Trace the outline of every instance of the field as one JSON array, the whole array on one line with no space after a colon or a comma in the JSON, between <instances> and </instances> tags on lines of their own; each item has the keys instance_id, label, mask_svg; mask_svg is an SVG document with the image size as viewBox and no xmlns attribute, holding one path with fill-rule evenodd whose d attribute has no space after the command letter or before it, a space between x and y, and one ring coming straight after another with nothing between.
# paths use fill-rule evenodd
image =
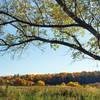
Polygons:
<instances>
[{"instance_id":1,"label":"field","mask_svg":"<svg viewBox=\"0 0 100 100\"><path fill-rule=\"evenodd\" d=\"M8 87L4 86L0 86L0 100L100 100L100 88L92 87L88 86L84 87L78 87L62 86L28 86L30 87L26 86L10 86Z\"/></svg>"}]
</instances>

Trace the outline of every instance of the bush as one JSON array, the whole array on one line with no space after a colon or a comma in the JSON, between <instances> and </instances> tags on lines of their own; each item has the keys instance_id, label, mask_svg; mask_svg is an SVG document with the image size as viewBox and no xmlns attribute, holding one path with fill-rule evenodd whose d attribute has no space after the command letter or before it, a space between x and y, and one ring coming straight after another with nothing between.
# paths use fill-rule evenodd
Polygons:
<instances>
[{"instance_id":1,"label":"bush","mask_svg":"<svg viewBox=\"0 0 100 100\"><path fill-rule=\"evenodd\" d=\"M27 81L27 86L33 86L35 83L31 81Z\"/></svg>"},{"instance_id":2,"label":"bush","mask_svg":"<svg viewBox=\"0 0 100 100\"><path fill-rule=\"evenodd\" d=\"M37 80L37 85L40 86L45 86L45 82L41 80L39 80L38 82Z\"/></svg>"},{"instance_id":3,"label":"bush","mask_svg":"<svg viewBox=\"0 0 100 100\"><path fill-rule=\"evenodd\" d=\"M66 86L66 84L67 83L63 82L62 81L61 86Z\"/></svg>"},{"instance_id":4,"label":"bush","mask_svg":"<svg viewBox=\"0 0 100 100\"><path fill-rule=\"evenodd\" d=\"M81 87L81 85L77 82L70 82L66 84L68 85L67 86L77 87Z\"/></svg>"}]
</instances>

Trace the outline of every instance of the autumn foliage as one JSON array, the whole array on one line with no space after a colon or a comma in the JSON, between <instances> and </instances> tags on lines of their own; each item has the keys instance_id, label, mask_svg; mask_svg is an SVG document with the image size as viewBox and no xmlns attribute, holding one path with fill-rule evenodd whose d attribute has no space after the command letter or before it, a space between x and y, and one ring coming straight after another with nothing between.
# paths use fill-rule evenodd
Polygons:
<instances>
[{"instance_id":1,"label":"autumn foliage","mask_svg":"<svg viewBox=\"0 0 100 100\"><path fill-rule=\"evenodd\" d=\"M48 85L61 85L65 86L63 85L79 86L79 84L90 84L100 82L100 72L98 71L94 71L96 72L85 72L77 73L79 72L75 73L67 73L51 74L32 74L22 75L6 76L1 76L0 79L0 85L6 85L6 84L14 86L30 86L37 85L41 86Z\"/></svg>"}]
</instances>

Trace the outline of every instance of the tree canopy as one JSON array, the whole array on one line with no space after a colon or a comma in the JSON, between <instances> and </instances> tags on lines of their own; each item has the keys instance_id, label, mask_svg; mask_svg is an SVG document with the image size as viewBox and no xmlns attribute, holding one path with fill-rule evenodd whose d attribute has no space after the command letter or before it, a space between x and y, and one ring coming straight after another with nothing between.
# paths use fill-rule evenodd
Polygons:
<instances>
[{"instance_id":1,"label":"tree canopy","mask_svg":"<svg viewBox=\"0 0 100 100\"><path fill-rule=\"evenodd\" d=\"M31 45L40 46L46 43L50 44L51 47L55 49L60 47L58 46L63 45L70 48L71 52L72 52L73 58L84 58L88 56L96 60L100 60L100 1L98 0L0 0L0 51L3 52L8 51L12 52L16 52L22 50ZM9 33L5 30L9 28L13 30Z\"/></svg>"}]
</instances>

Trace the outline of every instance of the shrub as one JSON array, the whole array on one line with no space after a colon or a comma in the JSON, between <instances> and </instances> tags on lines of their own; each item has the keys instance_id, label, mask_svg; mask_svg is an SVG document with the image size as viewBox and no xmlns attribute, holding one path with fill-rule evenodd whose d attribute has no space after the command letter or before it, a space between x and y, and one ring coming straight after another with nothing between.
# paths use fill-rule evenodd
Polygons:
<instances>
[{"instance_id":1,"label":"shrub","mask_svg":"<svg viewBox=\"0 0 100 100\"><path fill-rule=\"evenodd\" d=\"M77 87L81 87L81 85L77 82L70 82L66 84L68 85L67 86Z\"/></svg>"},{"instance_id":2,"label":"shrub","mask_svg":"<svg viewBox=\"0 0 100 100\"><path fill-rule=\"evenodd\" d=\"M41 80L39 80L38 82L37 80L37 85L40 86L45 86L45 82Z\"/></svg>"},{"instance_id":3,"label":"shrub","mask_svg":"<svg viewBox=\"0 0 100 100\"><path fill-rule=\"evenodd\" d=\"M27 86L33 86L35 83L31 81L27 81Z\"/></svg>"},{"instance_id":4,"label":"shrub","mask_svg":"<svg viewBox=\"0 0 100 100\"><path fill-rule=\"evenodd\" d=\"M66 84L67 83L63 82L62 81L61 86L66 86Z\"/></svg>"}]
</instances>

